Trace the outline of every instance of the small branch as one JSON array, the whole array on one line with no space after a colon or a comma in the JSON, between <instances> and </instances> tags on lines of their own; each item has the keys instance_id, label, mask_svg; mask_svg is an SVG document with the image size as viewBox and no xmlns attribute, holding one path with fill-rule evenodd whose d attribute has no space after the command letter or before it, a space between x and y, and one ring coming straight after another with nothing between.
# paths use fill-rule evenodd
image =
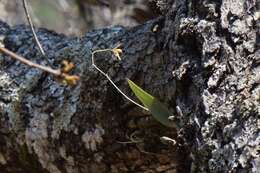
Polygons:
<instances>
[{"instance_id":1,"label":"small branch","mask_svg":"<svg viewBox=\"0 0 260 173\"><path fill-rule=\"evenodd\" d=\"M113 49L106 49L96 50L92 52L92 66L104 76L109 80L109 81L117 90L119 92L129 101L146 111L147 111L149 110L145 107L136 102L130 98L122 91L121 90L112 80L109 76L109 75L104 72L98 67L96 65L94 59L96 53L105 52L109 51L112 52L118 57L118 54L116 54L117 47Z\"/></svg>"},{"instance_id":2,"label":"small branch","mask_svg":"<svg viewBox=\"0 0 260 173\"><path fill-rule=\"evenodd\" d=\"M79 77L77 76L70 75L65 72L62 71L64 70L57 69L53 69L49 67L38 64L35 63L23 57L18 55L11 51L7 49L2 46L0 46L0 52L2 52L7 55L8 55L12 58L17 60L31 67L40 69L53 75L58 78L62 79L70 85L75 85L76 83L79 79Z\"/></svg>"},{"instance_id":3,"label":"small branch","mask_svg":"<svg viewBox=\"0 0 260 173\"><path fill-rule=\"evenodd\" d=\"M60 76L61 74L60 70L55 70L48 67L37 64L31 61L24 58L25 57L20 56L9 50L3 47L0 47L0 51L6 54L7 55L8 55L14 59L15 59L31 67L37 68L52 74L56 76Z\"/></svg>"},{"instance_id":4,"label":"small branch","mask_svg":"<svg viewBox=\"0 0 260 173\"><path fill-rule=\"evenodd\" d=\"M26 0L23 0L23 6L27 19L27 20L29 24L34 37L35 41L39 48L41 53L45 58L46 56L46 55L38 39L35 31L34 28L32 20L29 14L27 2Z\"/></svg>"}]
</instances>

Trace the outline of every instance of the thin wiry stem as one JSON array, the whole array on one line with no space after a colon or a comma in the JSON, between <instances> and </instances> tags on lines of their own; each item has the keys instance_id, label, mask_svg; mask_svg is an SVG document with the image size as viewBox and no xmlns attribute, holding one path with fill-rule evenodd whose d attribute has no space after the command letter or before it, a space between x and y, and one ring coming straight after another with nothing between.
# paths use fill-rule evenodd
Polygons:
<instances>
[{"instance_id":1,"label":"thin wiry stem","mask_svg":"<svg viewBox=\"0 0 260 173\"><path fill-rule=\"evenodd\" d=\"M23 6L27 19L28 23L29 23L31 31L32 31L34 39L36 43L39 48L42 55L46 60L48 65L51 66L52 66L51 63L48 58L39 40L38 39L37 35L36 34L32 20L29 13L28 8L27 1L25 0L23 0Z\"/></svg>"},{"instance_id":2,"label":"thin wiry stem","mask_svg":"<svg viewBox=\"0 0 260 173\"><path fill-rule=\"evenodd\" d=\"M96 65L94 59L96 53L105 52L109 51L113 52L113 50L111 49L99 49L101 50L96 50L92 52L92 58L91 56L92 62L92 66L104 76L108 79L111 84L116 88L119 93L123 95L126 99L139 107L147 111L149 110L145 107L136 102L130 98L122 91L121 90L113 81L109 76L109 75L104 72L98 67Z\"/></svg>"},{"instance_id":3,"label":"thin wiry stem","mask_svg":"<svg viewBox=\"0 0 260 173\"><path fill-rule=\"evenodd\" d=\"M25 0L23 0L23 6L26 16L32 32L36 43L38 46L42 55L45 56L46 56L46 55L37 37L36 32L35 32L33 23L29 13L28 8L27 1Z\"/></svg>"}]
</instances>

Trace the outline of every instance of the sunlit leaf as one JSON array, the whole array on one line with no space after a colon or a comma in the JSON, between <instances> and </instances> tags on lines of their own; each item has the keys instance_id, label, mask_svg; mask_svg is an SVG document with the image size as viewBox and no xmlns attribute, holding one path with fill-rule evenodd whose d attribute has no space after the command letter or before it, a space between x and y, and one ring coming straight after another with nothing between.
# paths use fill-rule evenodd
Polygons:
<instances>
[{"instance_id":1,"label":"sunlit leaf","mask_svg":"<svg viewBox=\"0 0 260 173\"><path fill-rule=\"evenodd\" d=\"M129 79L127 79L129 86L136 96L151 113L154 118L161 123L166 126L171 127L176 127L176 125L167 118L170 116L171 116L171 114L170 112L165 105L164 105L158 100L156 98L145 91Z\"/></svg>"}]
</instances>

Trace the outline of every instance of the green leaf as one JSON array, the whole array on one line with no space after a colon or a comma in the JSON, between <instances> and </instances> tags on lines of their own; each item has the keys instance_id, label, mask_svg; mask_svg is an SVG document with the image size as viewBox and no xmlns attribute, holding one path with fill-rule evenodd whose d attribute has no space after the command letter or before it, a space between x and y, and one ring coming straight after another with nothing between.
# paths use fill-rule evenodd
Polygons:
<instances>
[{"instance_id":1,"label":"green leaf","mask_svg":"<svg viewBox=\"0 0 260 173\"><path fill-rule=\"evenodd\" d=\"M164 125L168 127L176 127L175 123L172 122L167 118L172 115L171 114L170 112L165 105L164 105L158 100L156 98L145 91L129 79L127 79L129 86L136 96L151 113L154 118L158 121Z\"/></svg>"}]
</instances>

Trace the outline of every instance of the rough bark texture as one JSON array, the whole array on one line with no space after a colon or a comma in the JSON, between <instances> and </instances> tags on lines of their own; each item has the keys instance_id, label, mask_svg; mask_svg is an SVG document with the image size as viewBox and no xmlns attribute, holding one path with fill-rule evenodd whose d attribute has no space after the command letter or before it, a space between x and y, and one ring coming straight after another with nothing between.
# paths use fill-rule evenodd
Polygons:
<instances>
[{"instance_id":1,"label":"rough bark texture","mask_svg":"<svg viewBox=\"0 0 260 173\"><path fill-rule=\"evenodd\" d=\"M63 86L55 81L52 77L37 69L32 69L1 54L0 60L0 173L37 172L41 173L132 172L213 172L257 172L260 168L259 152L260 76L259 25L256 21L259 17L256 1L242 0L238 2L226 0L221 1L161 0L157 2L163 12L164 16L133 28L114 27L91 31L81 38L69 38L44 29L38 30L38 36L52 63L58 67L62 59L68 59L76 63L77 67L74 72L81 75L81 83L74 88ZM99 53L97 64L113 78L123 91L132 95L125 81L126 77L131 79L164 102L175 115L177 105L183 113L175 116L182 128L178 131L164 127L153 120L149 115L125 100L109 83L106 79L91 67L90 57L93 50L100 48L113 48L120 41L124 48L124 53L120 62L115 61L109 53ZM10 27L0 22L0 33L6 47L36 62L45 63L33 41L32 34L27 26ZM176 139L177 143L175 146L164 144L158 139L163 135ZM139 143L122 144L118 141L129 141L129 136L140 139Z\"/></svg>"}]
</instances>

